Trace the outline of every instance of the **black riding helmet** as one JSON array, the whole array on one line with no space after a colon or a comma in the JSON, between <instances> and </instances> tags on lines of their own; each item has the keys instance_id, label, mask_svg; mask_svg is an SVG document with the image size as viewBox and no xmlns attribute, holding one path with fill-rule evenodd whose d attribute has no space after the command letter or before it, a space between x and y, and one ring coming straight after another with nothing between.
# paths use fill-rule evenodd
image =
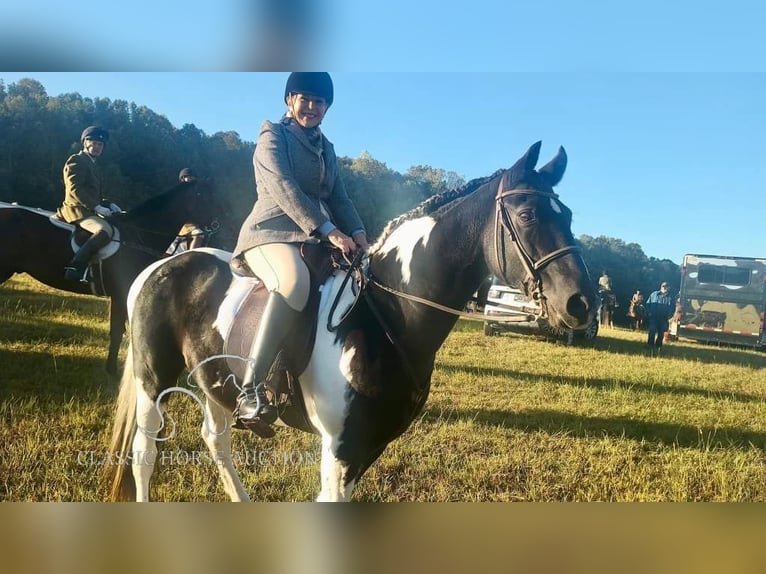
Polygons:
<instances>
[{"instance_id":1,"label":"black riding helmet","mask_svg":"<svg viewBox=\"0 0 766 574\"><path fill-rule=\"evenodd\" d=\"M183 168L179 173L179 181L183 183L183 178L186 176L197 179L197 174L190 168L186 167L188 168Z\"/></svg>"},{"instance_id":2,"label":"black riding helmet","mask_svg":"<svg viewBox=\"0 0 766 574\"><path fill-rule=\"evenodd\" d=\"M289 76L286 84L284 97L286 104L289 94L296 93L320 97L324 98L327 103L328 107L333 103L334 94L333 83L330 75L326 72L292 72Z\"/></svg>"},{"instance_id":3,"label":"black riding helmet","mask_svg":"<svg viewBox=\"0 0 766 574\"><path fill-rule=\"evenodd\" d=\"M99 141L106 143L109 139L109 134L107 130L99 126L89 126L82 132L81 139L81 144L87 139Z\"/></svg>"}]
</instances>

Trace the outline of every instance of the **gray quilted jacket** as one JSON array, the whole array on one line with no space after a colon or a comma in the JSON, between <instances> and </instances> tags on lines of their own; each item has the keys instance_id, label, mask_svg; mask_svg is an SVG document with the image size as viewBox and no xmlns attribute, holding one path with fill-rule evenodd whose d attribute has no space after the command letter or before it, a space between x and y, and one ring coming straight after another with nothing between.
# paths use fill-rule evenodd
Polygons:
<instances>
[{"instance_id":1,"label":"gray quilted jacket","mask_svg":"<svg viewBox=\"0 0 766 574\"><path fill-rule=\"evenodd\" d=\"M242 225L234 254L235 258L252 247L268 243L314 242L322 238L318 229L329 220L320 206L328 213L333 224L347 235L364 230L361 220L346 191L340 176L334 147L320 131L315 132L315 144L310 140L305 131L292 119L284 118L279 123L263 122L253 157L257 194L257 199L251 212Z\"/></svg>"}]
</instances>

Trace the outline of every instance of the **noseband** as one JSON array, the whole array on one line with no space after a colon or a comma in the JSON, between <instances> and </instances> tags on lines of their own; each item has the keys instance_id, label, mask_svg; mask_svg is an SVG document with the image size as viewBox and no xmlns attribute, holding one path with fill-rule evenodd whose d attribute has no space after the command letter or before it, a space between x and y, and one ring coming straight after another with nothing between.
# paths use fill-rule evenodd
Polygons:
<instances>
[{"instance_id":1,"label":"noseband","mask_svg":"<svg viewBox=\"0 0 766 574\"><path fill-rule=\"evenodd\" d=\"M568 254L581 252L581 248L576 245L569 245L553 251L535 261L521 242L519 236L504 202L505 198L516 195L526 195L558 199L558 194L530 189L519 189L503 190L501 179L496 196L495 235L495 252L498 268L504 272L506 268L504 240L505 236L501 231L501 226L506 230L525 270L527 275L523 282L526 293L539 303L543 315L547 314L543 289L541 272L548 264Z\"/></svg>"}]
</instances>

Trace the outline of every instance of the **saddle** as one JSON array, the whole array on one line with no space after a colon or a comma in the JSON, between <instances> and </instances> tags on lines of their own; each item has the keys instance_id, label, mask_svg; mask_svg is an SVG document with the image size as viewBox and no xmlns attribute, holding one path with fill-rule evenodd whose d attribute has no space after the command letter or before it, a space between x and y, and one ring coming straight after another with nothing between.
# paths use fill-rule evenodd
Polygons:
<instances>
[{"instance_id":1,"label":"saddle","mask_svg":"<svg viewBox=\"0 0 766 574\"><path fill-rule=\"evenodd\" d=\"M114 255L120 249L120 233L118 228L112 223L114 231L113 240L99 250L93 255L88 267L87 275L91 291L95 296L104 296L108 295L104 286L103 273L102 265L103 261ZM69 223L59 218L57 214L53 213L48 219L52 225L70 231L70 247L73 253L77 253L93 234L85 230L75 223Z\"/></svg>"},{"instance_id":2,"label":"saddle","mask_svg":"<svg viewBox=\"0 0 766 574\"><path fill-rule=\"evenodd\" d=\"M316 430L309 420L297 375L304 371L310 359L317 332L318 323L317 318L321 295L320 288L335 270L332 248L323 244L302 244L301 254L309 269L311 281L308 302L291 333L286 338L287 344L278 354L266 378L267 386L271 391L281 419L290 426L316 434ZM224 352L229 369L239 380L243 380L247 362L240 359L248 355L268 297L268 292L263 283L259 281L253 283L238 309L224 341ZM229 266L236 275L256 278L243 258L233 258Z\"/></svg>"},{"instance_id":3,"label":"saddle","mask_svg":"<svg viewBox=\"0 0 766 574\"><path fill-rule=\"evenodd\" d=\"M92 234L85 230L75 223L71 223L61 220L55 212L48 217L49 222L54 226L70 231L70 247L75 254ZM106 246L100 249L94 256L94 261L100 261L108 258L115 254L119 249L120 245L120 230L114 225L114 221L110 221L114 230L113 241Z\"/></svg>"}]
</instances>

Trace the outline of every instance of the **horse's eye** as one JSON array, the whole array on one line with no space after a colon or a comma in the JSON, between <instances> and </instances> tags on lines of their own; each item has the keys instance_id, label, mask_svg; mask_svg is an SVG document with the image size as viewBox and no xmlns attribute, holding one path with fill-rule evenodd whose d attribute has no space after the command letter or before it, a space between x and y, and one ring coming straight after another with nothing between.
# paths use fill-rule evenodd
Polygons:
<instances>
[{"instance_id":1,"label":"horse's eye","mask_svg":"<svg viewBox=\"0 0 766 574\"><path fill-rule=\"evenodd\" d=\"M526 209L528 210L523 210L518 213L518 217L519 221L523 224L528 224L534 222L535 220L534 214L532 210Z\"/></svg>"}]
</instances>

